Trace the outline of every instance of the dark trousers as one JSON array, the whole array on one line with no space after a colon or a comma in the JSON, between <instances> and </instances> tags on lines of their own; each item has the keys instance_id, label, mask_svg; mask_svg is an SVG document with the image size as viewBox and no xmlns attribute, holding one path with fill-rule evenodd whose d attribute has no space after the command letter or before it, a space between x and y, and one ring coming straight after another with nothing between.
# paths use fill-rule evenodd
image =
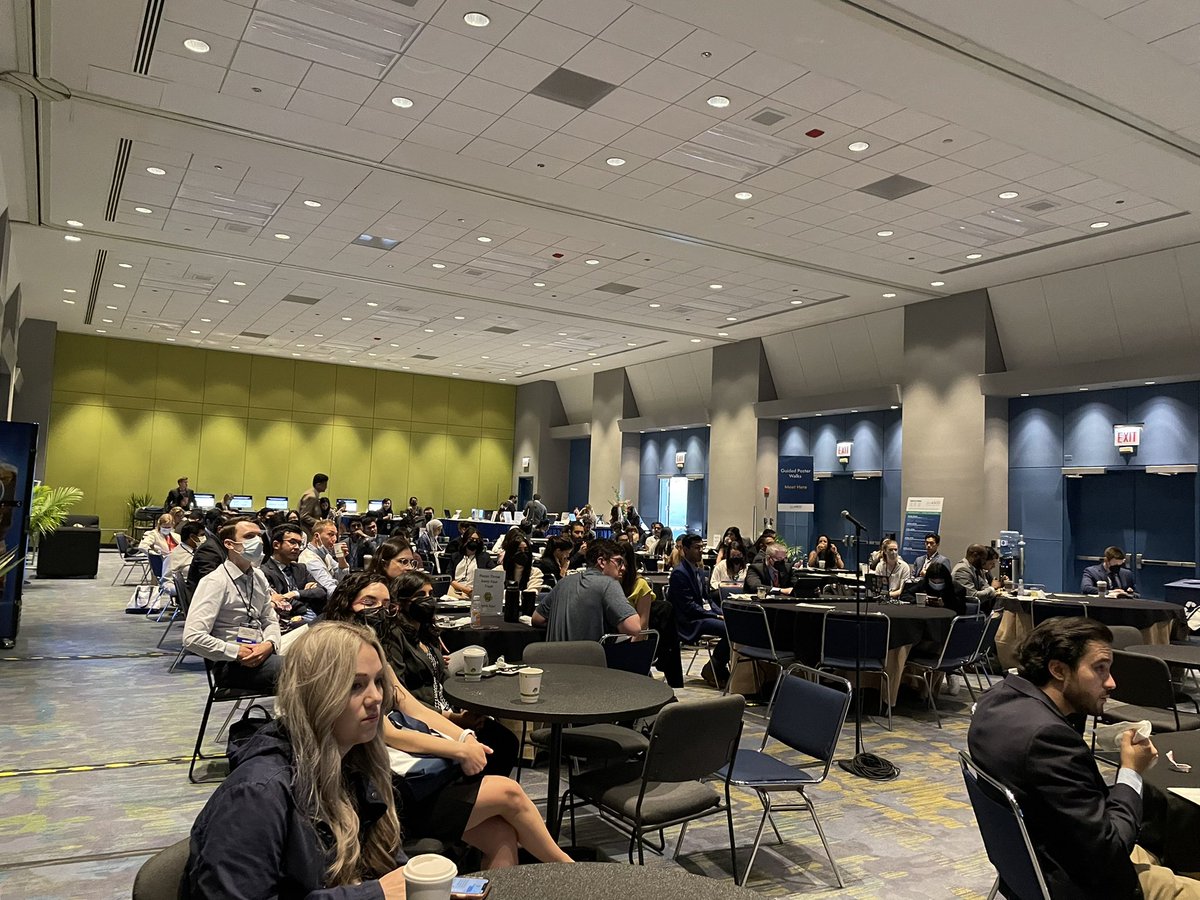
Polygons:
<instances>
[{"instance_id":1,"label":"dark trousers","mask_svg":"<svg viewBox=\"0 0 1200 900\"><path fill-rule=\"evenodd\" d=\"M495 719L487 719L474 729L479 742L491 748L493 752L488 758L484 771L484 775L493 775L510 776L516 764L519 747L519 740L515 734Z\"/></svg>"},{"instance_id":2,"label":"dark trousers","mask_svg":"<svg viewBox=\"0 0 1200 900\"><path fill-rule=\"evenodd\" d=\"M659 640L654 665L663 674L668 685L675 688L680 688L684 686L679 635L676 625L674 609L668 601L657 598L651 602L649 627L659 632Z\"/></svg>"},{"instance_id":3,"label":"dark trousers","mask_svg":"<svg viewBox=\"0 0 1200 900\"><path fill-rule=\"evenodd\" d=\"M214 665L213 670L214 679L218 687L257 691L267 694L274 694L277 680L283 665L283 657L274 652L261 666L253 668L241 665L236 662L219 662Z\"/></svg>"},{"instance_id":4,"label":"dark trousers","mask_svg":"<svg viewBox=\"0 0 1200 900\"><path fill-rule=\"evenodd\" d=\"M714 672L718 679L722 681L728 677L730 657L730 650L725 623L723 619L713 618L704 618L689 623L689 640L693 640L702 635L715 636L722 638L712 649L712 661Z\"/></svg>"}]
</instances>

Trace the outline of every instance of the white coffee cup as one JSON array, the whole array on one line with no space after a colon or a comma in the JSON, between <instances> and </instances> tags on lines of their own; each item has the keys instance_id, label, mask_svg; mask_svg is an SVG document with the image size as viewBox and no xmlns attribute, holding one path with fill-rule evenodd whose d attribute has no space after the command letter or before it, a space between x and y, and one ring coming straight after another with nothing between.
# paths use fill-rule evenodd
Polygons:
<instances>
[{"instance_id":1,"label":"white coffee cup","mask_svg":"<svg viewBox=\"0 0 1200 900\"><path fill-rule=\"evenodd\" d=\"M826 567L825 560L819 558L816 562L816 567L820 570L824 570Z\"/></svg>"},{"instance_id":2,"label":"white coffee cup","mask_svg":"<svg viewBox=\"0 0 1200 900\"><path fill-rule=\"evenodd\" d=\"M1105 596L1108 590L1109 585L1106 580L1100 579L1095 582L1098 593L1101 597Z\"/></svg>"},{"instance_id":3,"label":"white coffee cup","mask_svg":"<svg viewBox=\"0 0 1200 900\"><path fill-rule=\"evenodd\" d=\"M537 703L540 696L540 689L543 672L541 668L526 667L518 672L521 702L529 704Z\"/></svg>"},{"instance_id":4,"label":"white coffee cup","mask_svg":"<svg viewBox=\"0 0 1200 900\"><path fill-rule=\"evenodd\" d=\"M768 592L768 588L764 586L759 586L756 590L756 596L759 601L766 599Z\"/></svg>"},{"instance_id":5,"label":"white coffee cup","mask_svg":"<svg viewBox=\"0 0 1200 900\"><path fill-rule=\"evenodd\" d=\"M411 858L403 868L407 900L450 900L452 881L457 874L457 868L454 862L447 858L437 854L421 854Z\"/></svg>"},{"instance_id":6,"label":"white coffee cup","mask_svg":"<svg viewBox=\"0 0 1200 900\"><path fill-rule=\"evenodd\" d=\"M928 598L928 594L924 593L916 593L915 596L916 603L923 606L927 604Z\"/></svg>"},{"instance_id":7,"label":"white coffee cup","mask_svg":"<svg viewBox=\"0 0 1200 900\"><path fill-rule=\"evenodd\" d=\"M487 652L481 647L468 647L463 650L463 673L466 681L477 681L481 680L483 668L487 665Z\"/></svg>"}]
</instances>

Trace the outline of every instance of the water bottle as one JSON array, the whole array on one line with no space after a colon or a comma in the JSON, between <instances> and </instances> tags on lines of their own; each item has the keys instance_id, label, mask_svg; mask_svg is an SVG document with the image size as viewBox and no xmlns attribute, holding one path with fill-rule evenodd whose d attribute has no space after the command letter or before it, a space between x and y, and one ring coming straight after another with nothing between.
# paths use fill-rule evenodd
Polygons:
<instances>
[{"instance_id":1,"label":"water bottle","mask_svg":"<svg viewBox=\"0 0 1200 900\"><path fill-rule=\"evenodd\" d=\"M1017 592L1018 596L1025 596L1025 589L1024 584L1023 577L1018 579L1017 588Z\"/></svg>"}]
</instances>

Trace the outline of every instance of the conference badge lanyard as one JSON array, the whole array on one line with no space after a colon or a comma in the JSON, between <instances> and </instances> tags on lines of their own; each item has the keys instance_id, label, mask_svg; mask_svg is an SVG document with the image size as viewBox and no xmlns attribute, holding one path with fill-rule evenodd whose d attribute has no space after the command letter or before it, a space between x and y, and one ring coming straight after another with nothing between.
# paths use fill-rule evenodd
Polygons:
<instances>
[{"instance_id":1,"label":"conference badge lanyard","mask_svg":"<svg viewBox=\"0 0 1200 900\"><path fill-rule=\"evenodd\" d=\"M253 605L254 584L252 568L247 574L250 578L250 585L249 596L243 593L236 580L226 569L226 574L239 597L244 603L249 624L237 627L236 642L240 644L256 644L261 642L263 638L263 630L261 620Z\"/></svg>"}]
</instances>

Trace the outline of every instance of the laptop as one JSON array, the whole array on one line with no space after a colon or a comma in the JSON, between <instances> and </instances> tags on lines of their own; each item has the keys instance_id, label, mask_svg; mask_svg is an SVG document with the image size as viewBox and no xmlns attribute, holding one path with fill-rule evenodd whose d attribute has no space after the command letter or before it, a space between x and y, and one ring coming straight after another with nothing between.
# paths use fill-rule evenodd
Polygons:
<instances>
[{"instance_id":1,"label":"laptop","mask_svg":"<svg viewBox=\"0 0 1200 900\"><path fill-rule=\"evenodd\" d=\"M274 510L285 510L289 509L289 499L287 496L267 495L265 504L267 508Z\"/></svg>"},{"instance_id":2,"label":"laptop","mask_svg":"<svg viewBox=\"0 0 1200 900\"><path fill-rule=\"evenodd\" d=\"M356 498L337 498L336 505L344 508L344 512L350 514L356 514L358 511L358 506Z\"/></svg>"},{"instance_id":3,"label":"laptop","mask_svg":"<svg viewBox=\"0 0 1200 900\"><path fill-rule=\"evenodd\" d=\"M370 499L368 502L368 512L376 512L382 509L383 499Z\"/></svg>"},{"instance_id":4,"label":"laptop","mask_svg":"<svg viewBox=\"0 0 1200 900\"><path fill-rule=\"evenodd\" d=\"M229 505L231 509L238 510L253 510L253 495L234 495L231 500Z\"/></svg>"},{"instance_id":5,"label":"laptop","mask_svg":"<svg viewBox=\"0 0 1200 900\"><path fill-rule=\"evenodd\" d=\"M214 494L208 493L193 493L194 500L197 507L205 510L214 508L216 504L216 499Z\"/></svg>"}]
</instances>

